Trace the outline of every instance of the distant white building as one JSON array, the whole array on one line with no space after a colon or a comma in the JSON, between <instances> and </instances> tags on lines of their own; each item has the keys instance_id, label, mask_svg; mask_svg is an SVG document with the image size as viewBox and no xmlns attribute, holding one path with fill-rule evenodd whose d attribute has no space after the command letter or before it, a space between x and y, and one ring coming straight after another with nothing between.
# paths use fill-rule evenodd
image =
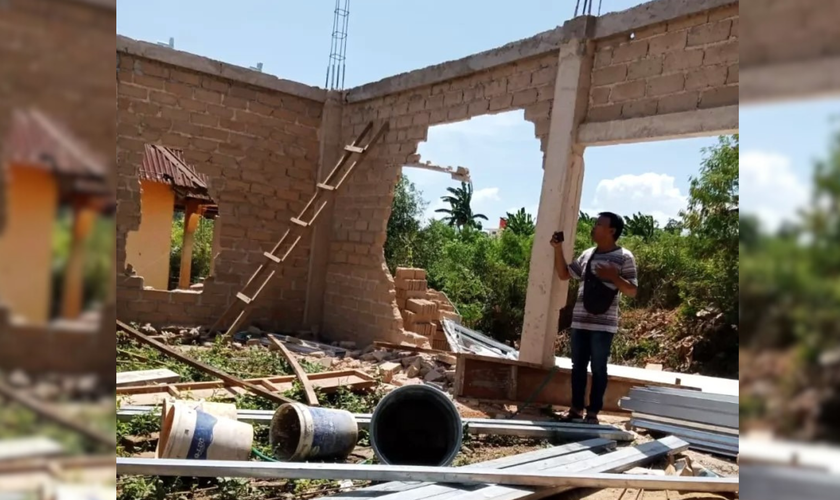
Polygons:
<instances>
[{"instance_id":1,"label":"distant white building","mask_svg":"<svg viewBox=\"0 0 840 500\"><path fill-rule=\"evenodd\" d=\"M507 220L503 218L499 218L499 228L494 228L484 229L484 231L492 237L496 237L500 235L501 231L506 227Z\"/></svg>"}]
</instances>

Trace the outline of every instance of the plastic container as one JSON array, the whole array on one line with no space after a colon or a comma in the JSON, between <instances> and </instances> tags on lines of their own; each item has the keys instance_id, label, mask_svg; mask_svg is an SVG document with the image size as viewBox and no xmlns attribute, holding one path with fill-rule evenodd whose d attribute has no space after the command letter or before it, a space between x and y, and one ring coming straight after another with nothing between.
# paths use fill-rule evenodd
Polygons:
<instances>
[{"instance_id":1,"label":"plastic container","mask_svg":"<svg viewBox=\"0 0 840 500\"><path fill-rule=\"evenodd\" d=\"M392 465L447 466L451 464L460 450L463 437L463 428L460 415L455 405L445 393L433 387L424 385L410 385L398 388L387 395L379 402L371 418L370 431L370 442L376 455L382 463Z\"/></svg>"},{"instance_id":2,"label":"plastic container","mask_svg":"<svg viewBox=\"0 0 840 500\"><path fill-rule=\"evenodd\" d=\"M235 405L231 403L210 402L194 400L187 400L165 399L163 402L161 414L161 423L160 427L162 431L166 426L166 420L169 409L175 404L182 405L190 409L196 410L200 410L217 418L225 418L233 420L237 420L237 409ZM161 454L162 452L161 443L165 441L159 438L156 450L156 458L163 458Z\"/></svg>"},{"instance_id":3,"label":"plastic container","mask_svg":"<svg viewBox=\"0 0 840 500\"><path fill-rule=\"evenodd\" d=\"M252 451L254 431L251 425L232 419L215 416L200 409L195 409L183 404L174 403L168 406L160 436L158 451L159 458L193 459L200 460L248 460Z\"/></svg>"},{"instance_id":4,"label":"plastic container","mask_svg":"<svg viewBox=\"0 0 840 500\"><path fill-rule=\"evenodd\" d=\"M270 428L270 442L275 458L282 461L321 461L346 459L356 446L358 439L358 427L355 417L348 411L311 407L298 403L287 403L279 407L273 416Z\"/></svg>"}]
</instances>

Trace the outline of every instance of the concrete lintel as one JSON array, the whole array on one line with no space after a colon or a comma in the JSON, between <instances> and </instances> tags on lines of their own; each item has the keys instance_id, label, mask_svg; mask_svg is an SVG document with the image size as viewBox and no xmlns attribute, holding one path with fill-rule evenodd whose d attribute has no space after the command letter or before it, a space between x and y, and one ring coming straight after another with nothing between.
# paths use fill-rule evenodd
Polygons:
<instances>
[{"instance_id":1,"label":"concrete lintel","mask_svg":"<svg viewBox=\"0 0 840 500\"><path fill-rule=\"evenodd\" d=\"M737 133L739 124L739 105L723 107L612 121L603 122L585 123L580 126L578 132L578 143L587 146L601 146L694 137L699 137Z\"/></svg>"},{"instance_id":2,"label":"concrete lintel","mask_svg":"<svg viewBox=\"0 0 840 500\"><path fill-rule=\"evenodd\" d=\"M598 18L594 34L594 39L604 38L623 33L661 22L702 12L712 9L738 3L738 0L654 0L623 11L606 14Z\"/></svg>"},{"instance_id":3,"label":"concrete lintel","mask_svg":"<svg viewBox=\"0 0 840 500\"><path fill-rule=\"evenodd\" d=\"M149 59L195 71L264 88L281 92L318 102L325 102L327 90L284 79L271 75L186 52L172 49L147 42L132 39L121 35L117 35L116 46L118 52Z\"/></svg>"},{"instance_id":4,"label":"concrete lintel","mask_svg":"<svg viewBox=\"0 0 840 500\"><path fill-rule=\"evenodd\" d=\"M478 72L558 50L565 39L566 26L540 33L532 37L513 42L497 48L455 60L385 78L376 82L365 84L348 90L346 99L349 103L364 101L383 96L466 76Z\"/></svg>"},{"instance_id":5,"label":"concrete lintel","mask_svg":"<svg viewBox=\"0 0 840 500\"><path fill-rule=\"evenodd\" d=\"M750 67L745 67L740 70L740 104L751 104L765 102L796 100L834 96L840 95L840 57L831 57L801 61Z\"/></svg>"}]
</instances>

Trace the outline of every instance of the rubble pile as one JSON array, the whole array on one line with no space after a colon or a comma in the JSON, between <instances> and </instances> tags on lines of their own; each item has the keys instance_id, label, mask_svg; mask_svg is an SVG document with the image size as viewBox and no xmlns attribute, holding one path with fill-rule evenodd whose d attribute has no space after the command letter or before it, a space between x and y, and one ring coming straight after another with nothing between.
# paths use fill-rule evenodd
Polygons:
<instances>
[{"instance_id":1,"label":"rubble pile","mask_svg":"<svg viewBox=\"0 0 840 500\"><path fill-rule=\"evenodd\" d=\"M416 268L396 268L395 284L397 304L403 319L405 330L428 338L433 349L451 350L443 331L442 319L447 318L460 324L461 318L457 313L454 306L443 293L428 288L425 270Z\"/></svg>"}]
</instances>

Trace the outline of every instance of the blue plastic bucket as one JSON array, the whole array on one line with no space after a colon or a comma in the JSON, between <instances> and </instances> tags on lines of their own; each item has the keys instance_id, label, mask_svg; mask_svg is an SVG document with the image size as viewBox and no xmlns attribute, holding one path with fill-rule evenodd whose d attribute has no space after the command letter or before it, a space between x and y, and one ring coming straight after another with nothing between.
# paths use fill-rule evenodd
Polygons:
<instances>
[{"instance_id":1,"label":"blue plastic bucket","mask_svg":"<svg viewBox=\"0 0 840 500\"><path fill-rule=\"evenodd\" d=\"M288 403L278 407L272 419L269 436L274 457L282 461L310 461L343 460L352 452L358 442L358 427L355 417L348 411L311 407L298 403Z\"/></svg>"}]
</instances>

